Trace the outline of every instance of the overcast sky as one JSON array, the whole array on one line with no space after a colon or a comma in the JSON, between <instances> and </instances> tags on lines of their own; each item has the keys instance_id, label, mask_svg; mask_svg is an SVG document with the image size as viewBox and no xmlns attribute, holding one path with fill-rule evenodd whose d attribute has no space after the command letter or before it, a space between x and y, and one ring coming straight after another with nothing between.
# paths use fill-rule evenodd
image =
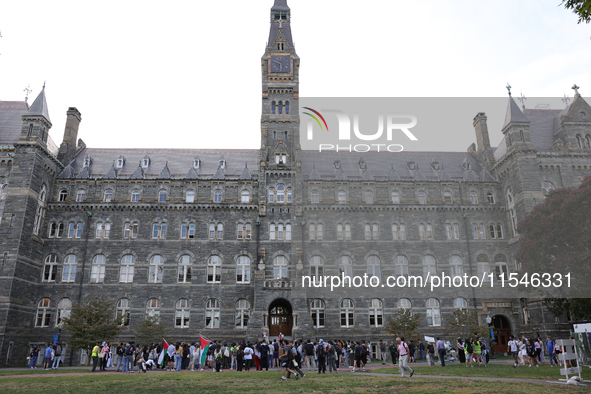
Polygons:
<instances>
[{"instance_id":1,"label":"overcast sky","mask_svg":"<svg viewBox=\"0 0 591 394\"><path fill-rule=\"evenodd\" d=\"M0 0L0 100L24 100L24 88L31 85L33 102L46 79L46 91L53 128L50 133L58 145L62 140L67 108L75 105L83 115L79 135L90 148L258 148L260 143L261 74L260 61L268 37L271 0L177 1L16 1ZM522 92L528 97L573 96L572 85L577 82L584 97L591 97L591 25L577 25L577 16L559 6L561 0L368 0L350 3L340 0L288 0L292 13L292 30L297 52L301 58L300 95L306 97L505 97L507 81L513 86L514 97ZM450 141L442 150L464 150L475 138L469 141ZM493 143L500 140L500 130L490 130ZM457 121L472 127L472 116ZM533 107L535 100L529 98L525 105Z\"/></svg>"}]
</instances>

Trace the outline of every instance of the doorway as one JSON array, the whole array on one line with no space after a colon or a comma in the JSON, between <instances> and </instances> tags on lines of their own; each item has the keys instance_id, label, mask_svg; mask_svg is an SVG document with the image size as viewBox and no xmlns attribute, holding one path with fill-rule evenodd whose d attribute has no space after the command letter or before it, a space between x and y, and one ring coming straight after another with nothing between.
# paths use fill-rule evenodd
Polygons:
<instances>
[{"instance_id":1,"label":"doorway","mask_svg":"<svg viewBox=\"0 0 591 394\"><path fill-rule=\"evenodd\" d=\"M269 310L269 336L277 336L281 333L286 336L291 336L292 332L292 308L290 303L286 300L282 299L278 299L271 303Z\"/></svg>"},{"instance_id":2,"label":"doorway","mask_svg":"<svg viewBox=\"0 0 591 394\"><path fill-rule=\"evenodd\" d=\"M492 323L496 341L496 343L494 346L494 353L503 353L507 352L507 348L509 339L511 332L510 324L508 320L505 316L500 315L496 315L492 317Z\"/></svg>"}]
</instances>

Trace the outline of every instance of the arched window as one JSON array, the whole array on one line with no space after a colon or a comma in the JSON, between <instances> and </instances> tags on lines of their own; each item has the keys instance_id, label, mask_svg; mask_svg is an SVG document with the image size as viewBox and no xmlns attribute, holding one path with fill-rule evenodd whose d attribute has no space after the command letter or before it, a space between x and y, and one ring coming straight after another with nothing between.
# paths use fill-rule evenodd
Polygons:
<instances>
[{"instance_id":1,"label":"arched window","mask_svg":"<svg viewBox=\"0 0 591 394\"><path fill-rule=\"evenodd\" d=\"M488 203L492 204L496 203L495 202L494 194L492 192L488 192L487 195L487 199Z\"/></svg>"},{"instance_id":2,"label":"arched window","mask_svg":"<svg viewBox=\"0 0 591 394\"><path fill-rule=\"evenodd\" d=\"M291 203L292 201L292 190L289 186L286 190L286 199L287 203Z\"/></svg>"},{"instance_id":3,"label":"arched window","mask_svg":"<svg viewBox=\"0 0 591 394\"><path fill-rule=\"evenodd\" d=\"M581 149L582 149L584 145L583 144L583 140L581 136L579 135L577 135L576 138L577 147Z\"/></svg>"},{"instance_id":4,"label":"arched window","mask_svg":"<svg viewBox=\"0 0 591 394\"><path fill-rule=\"evenodd\" d=\"M103 224L102 222L98 222L96 225L96 238L102 238L103 232Z\"/></svg>"},{"instance_id":5,"label":"arched window","mask_svg":"<svg viewBox=\"0 0 591 394\"><path fill-rule=\"evenodd\" d=\"M68 298L63 298L58 302L57 313L56 326L60 326L62 323L62 319L70 317L71 312L72 308L72 303L70 299Z\"/></svg>"},{"instance_id":6,"label":"arched window","mask_svg":"<svg viewBox=\"0 0 591 394\"><path fill-rule=\"evenodd\" d=\"M120 283L131 283L133 282L135 258L131 255L126 255L121 258L120 275Z\"/></svg>"},{"instance_id":7,"label":"arched window","mask_svg":"<svg viewBox=\"0 0 591 394\"><path fill-rule=\"evenodd\" d=\"M220 302L216 299L209 299L206 304L206 328L214 329L215 328L219 328L220 322Z\"/></svg>"},{"instance_id":8,"label":"arched window","mask_svg":"<svg viewBox=\"0 0 591 394\"><path fill-rule=\"evenodd\" d=\"M236 303L235 326L241 328L245 328L247 327L250 315L250 303L245 299L239 299Z\"/></svg>"},{"instance_id":9,"label":"arched window","mask_svg":"<svg viewBox=\"0 0 591 394\"><path fill-rule=\"evenodd\" d=\"M397 192L392 192L391 195L391 199L393 204L399 204L400 202L400 194Z\"/></svg>"},{"instance_id":10,"label":"arched window","mask_svg":"<svg viewBox=\"0 0 591 394\"><path fill-rule=\"evenodd\" d=\"M178 283L191 283L191 269L192 261L190 255L182 255L179 259L178 275L177 279Z\"/></svg>"},{"instance_id":11,"label":"arched window","mask_svg":"<svg viewBox=\"0 0 591 394\"><path fill-rule=\"evenodd\" d=\"M49 254L45 259L44 266L43 277L42 282L55 282L56 278L58 257L56 254Z\"/></svg>"},{"instance_id":12,"label":"arched window","mask_svg":"<svg viewBox=\"0 0 591 394\"><path fill-rule=\"evenodd\" d=\"M489 275L490 273L490 267L489 260L487 256L483 254L477 256L477 275L480 279L484 277L484 281L489 281L490 279Z\"/></svg>"},{"instance_id":13,"label":"arched window","mask_svg":"<svg viewBox=\"0 0 591 394\"><path fill-rule=\"evenodd\" d=\"M36 327L49 327L51 316L52 301L48 298L44 298L39 301L37 310Z\"/></svg>"},{"instance_id":14,"label":"arched window","mask_svg":"<svg viewBox=\"0 0 591 394\"><path fill-rule=\"evenodd\" d=\"M381 278L380 271L380 259L377 255L372 255L368 257L367 262L367 271L368 275L370 278L374 276L378 278L379 279Z\"/></svg>"},{"instance_id":15,"label":"arched window","mask_svg":"<svg viewBox=\"0 0 591 394\"><path fill-rule=\"evenodd\" d=\"M187 299L180 299L176 302L175 311L175 328L188 328L190 319L190 312L189 303Z\"/></svg>"},{"instance_id":16,"label":"arched window","mask_svg":"<svg viewBox=\"0 0 591 394\"><path fill-rule=\"evenodd\" d=\"M283 113L283 105L282 101L280 101L278 102L279 112L278 110L279 114L281 114Z\"/></svg>"},{"instance_id":17,"label":"arched window","mask_svg":"<svg viewBox=\"0 0 591 394\"><path fill-rule=\"evenodd\" d=\"M288 262L286 257L284 256L276 256L273 262L274 270L274 279L280 279L287 278L288 271Z\"/></svg>"},{"instance_id":18,"label":"arched window","mask_svg":"<svg viewBox=\"0 0 591 394\"><path fill-rule=\"evenodd\" d=\"M379 299L371 299L369 305L369 323L370 327L383 327L383 302Z\"/></svg>"},{"instance_id":19,"label":"arched window","mask_svg":"<svg viewBox=\"0 0 591 394\"><path fill-rule=\"evenodd\" d=\"M447 191L443 193L444 200L445 204L452 204L453 200L452 201L452 196L451 192Z\"/></svg>"},{"instance_id":20,"label":"arched window","mask_svg":"<svg viewBox=\"0 0 591 394\"><path fill-rule=\"evenodd\" d=\"M284 227L286 228L285 233L285 239L287 240L291 240L291 226L292 225L288 224Z\"/></svg>"},{"instance_id":21,"label":"arched window","mask_svg":"<svg viewBox=\"0 0 591 394\"><path fill-rule=\"evenodd\" d=\"M62 282L75 282L77 267L77 258L75 254L70 254L65 257L64 262L62 273Z\"/></svg>"},{"instance_id":22,"label":"arched window","mask_svg":"<svg viewBox=\"0 0 591 394\"><path fill-rule=\"evenodd\" d=\"M104 255L98 254L93 257L92 264L91 278L90 283L100 283L104 282L105 270L105 266L106 260Z\"/></svg>"},{"instance_id":23,"label":"arched window","mask_svg":"<svg viewBox=\"0 0 591 394\"><path fill-rule=\"evenodd\" d=\"M515 205L514 201L511 187L510 186L507 190L507 199L511 223L514 235L515 237L517 234L517 218L515 210Z\"/></svg>"},{"instance_id":24,"label":"arched window","mask_svg":"<svg viewBox=\"0 0 591 394\"><path fill-rule=\"evenodd\" d=\"M310 224L309 229L309 234L310 240L322 240L323 238L323 225L321 224Z\"/></svg>"},{"instance_id":25,"label":"arched window","mask_svg":"<svg viewBox=\"0 0 591 394\"><path fill-rule=\"evenodd\" d=\"M193 190L188 190L186 194L186 203L194 203L195 199L195 191Z\"/></svg>"},{"instance_id":26,"label":"arched window","mask_svg":"<svg viewBox=\"0 0 591 394\"><path fill-rule=\"evenodd\" d=\"M237 261L236 282L242 284L250 283L250 266L251 262L249 257L245 256L240 256Z\"/></svg>"},{"instance_id":27,"label":"arched window","mask_svg":"<svg viewBox=\"0 0 591 394\"><path fill-rule=\"evenodd\" d=\"M43 185L39 194L37 203L38 204L35 217L33 230L33 234L38 235L40 229L44 214L46 195L46 187L47 186Z\"/></svg>"},{"instance_id":28,"label":"arched window","mask_svg":"<svg viewBox=\"0 0 591 394\"><path fill-rule=\"evenodd\" d=\"M222 192L220 190L216 190L214 193L214 203L221 203L222 201Z\"/></svg>"},{"instance_id":29,"label":"arched window","mask_svg":"<svg viewBox=\"0 0 591 394\"><path fill-rule=\"evenodd\" d=\"M111 189L108 189L104 191L103 201L107 203L111 202L113 197L113 193Z\"/></svg>"},{"instance_id":30,"label":"arched window","mask_svg":"<svg viewBox=\"0 0 591 394\"><path fill-rule=\"evenodd\" d=\"M131 202L138 202L140 198L140 194L139 190L133 190L132 193L131 198Z\"/></svg>"},{"instance_id":31,"label":"arched window","mask_svg":"<svg viewBox=\"0 0 591 394\"><path fill-rule=\"evenodd\" d=\"M160 300L156 298L152 298L147 301L146 308L146 315L150 317L158 317L159 319L160 313L160 306L161 308Z\"/></svg>"},{"instance_id":32,"label":"arched window","mask_svg":"<svg viewBox=\"0 0 591 394\"><path fill-rule=\"evenodd\" d=\"M160 190L159 193L159 197L158 201L161 202L166 202L167 200L167 191L165 190Z\"/></svg>"},{"instance_id":33,"label":"arched window","mask_svg":"<svg viewBox=\"0 0 591 394\"><path fill-rule=\"evenodd\" d=\"M285 187L282 185L278 185L277 188L277 194L276 199L277 203L284 203L285 201Z\"/></svg>"},{"instance_id":34,"label":"arched window","mask_svg":"<svg viewBox=\"0 0 591 394\"><path fill-rule=\"evenodd\" d=\"M285 235L284 232L284 228L283 224L278 224L277 227L277 239L279 240L283 240Z\"/></svg>"},{"instance_id":35,"label":"arched window","mask_svg":"<svg viewBox=\"0 0 591 394\"><path fill-rule=\"evenodd\" d=\"M208 238L211 239L215 239L215 231L216 227L215 224L211 223L208 227Z\"/></svg>"},{"instance_id":36,"label":"arched window","mask_svg":"<svg viewBox=\"0 0 591 394\"><path fill-rule=\"evenodd\" d=\"M268 202L270 203L274 203L275 201L275 192L274 188L269 188L268 193Z\"/></svg>"},{"instance_id":37,"label":"arched window","mask_svg":"<svg viewBox=\"0 0 591 394\"><path fill-rule=\"evenodd\" d=\"M276 114L276 104L274 100L271 104L271 112L272 114Z\"/></svg>"},{"instance_id":38,"label":"arched window","mask_svg":"<svg viewBox=\"0 0 591 394\"><path fill-rule=\"evenodd\" d=\"M423 257L423 277L425 281L429 280L430 277L437 275L436 264L435 259L432 255L427 255Z\"/></svg>"},{"instance_id":39,"label":"arched window","mask_svg":"<svg viewBox=\"0 0 591 394\"><path fill-rule=\"evenodd\" d=\"M470 202L473 204L478 204L478 194L474 191L473 191L469 193Z\"/></svg>"},{"instance_id":40,"label":"arched window","mask_svg":"<svg viewBox=\"0 0 591 394\"><path fill-rule=\"evenodd\" d=\"M406 309L404 310L412 309L412 305L411 301L407 298L402 298L397 301L397 308L400 309Z\"/></svg>"},{"instance_id":41,"label":"arched window","mask_svg":"<svg viewBox=\"0 0 591 394\"><path fill-rule=\"evenodd\" d=\"M373 193L370 191L365 191L364 194L364 202L367 204L373 204Z\"/></svg>"},{"instance_id":42,"label":"arched window","mask_svg":"<svg viewBox=\"0 0 591 394\"><path fill-rule=\"evenodd\" d=\"M241 193L241 202L244 203L249 203L250 201L250 195L249 191L245 190L244 189Z\"/></svg>"},{"instance_id":43,"label":"arched window","mask_svg":"<svg viewBox=\"0 0 591 394\"><path fill-rule=\"evenodd\" d=\"M461 298L455 298L453 302L453 304L454 308L461 309L467 309L468 304L467 303L467 299L459 297Z\"/></svg>"},{"instance_id":44,"label":"arched window","mask_svg":"<svg viewBox=\"0 0 591 394\"><path fill-rule=\"evenodd\" d=\"M463 269L462 258L458 255L452 255L450 258L450 275L452 278L458 276L458 277L462 277L464 272Z\"/></svg>"},{"instance_id":45,"label":"arched window","mask_svg":"<svg viewBox=\"0 0 591 394\"><path fill-rule=\"evenodd\" d=\"M212 255L208 260L207 273L207 283L221 283L221 264L222 262L220 257L216 255Z\"/></svg>"},{"instance_id":46,"label":"arched window","mask_svg":"<svg viewBox=\"0 0 591 394\"><path fill-rule=\"evenodd\" d=\"M313 326L315 328L320 328L324 327L325 323L325 304L323 300L319 299L314 299L311 304L310 308Z\"/></svg>"},{"instance_id":47,"label":"arched window","mask_svg":"<svg viewBox=\"0 0 591 394\"><path fill-rule=\"evenodd\" d=\"M310 260L310 274L318 280L320 280L324 274L323 268L324 264L324 261L322 257L318 256L313 256Z\"/></svg>"},{"instance_id":48,"label":"arched window","mask_svg":"<svg viewBox=\"0 0 591 394\"><path fill-rule=\"evenodd\" d=\"M344 255L346 256L341 256L339 259L339 276L343 275L344 273L344 277L347 277L352 279L352 259L348 256Z\"/></svg>"},{"instance_id":49,"label":"arched window","mask_svg":"<svg viewBox=\"0 0 591 394\"><path fill-rule=\"evenodd\" d=\"M427 321L428 326L441 326L440 309L440 305L438 300L434 298L429 298L426 303Z\"/></svg>"},{"instance_id":50,"label":"arched window","mask_svg":"<svg viewBox=\"0 0 591 394\"><path fill-rule=\"evenodd\" d=\"M80 222L76 224L76 233L75 237L77 238L81 238L82 236L83 228L83 224L84 223Z\"/></svg>"},{"instance_id":51,"label":"arched window","mask_svg":"<svg viewBox=\"0 0 591 394\"><path fill-rule=\"evenodd\" d=\"M341 322L341 327L354 327L354 302L350 299L343 299L340 304Z\"/></svg>"},{"instance_id":52,"label":"arched window","mask_svg":"<svg viewBox=\"0 0 591 394\"><path fill-rule=\"evenodd\" d=\"M337 195L337 200L339 204L345 204L347 201L346 192L344 191L339 191Z\"/></svg>"},{"instance_id":53,"label":"arched window","mask_svg":"<svg viewBox=\"0 0 591 394\"><path fill-rule=\"evenodd\" d=\"M116 320L120 326L129 326L130 320L130 304L128 298L123 298L117 301L117 305L116 316Z\"/></svg>"},{"instance_id":54,"label":"arched window","mask_svg":"<svg viewBox=\"0 0 591 394\"><path fill-rule=\"evenodd\" d=\"M409 272L408 267L408 259L405 257L407 256L399 255L395 257L395 273L396 277L398 277L402 276L408 279Z\"/></svg>"},{"instance_id":55,"label":"arched window","mask_svg":"<svg viewBox=\"0 0 591 394\"><path fill-rule=\"evenodd\" d=\"M319 193L316 191L312 191L311 194L311 203L314 204L318 204L319 202Z\"/></svg>"},{"instance_id":56,"label":"arched window","mask_svg":"<svg viewBox=\"0 0 591 394\"><path fill-rule=\"evenodd\" d=\"M163 260L162 256L158 255L153 255L150 260L149 273L149 278L148 283L162 283L163 273Z\"/></svg>"},{"instance_id":57,"label":"arched window","mask_svg":"<svg viewBox=\"0 0 591 394\"><path fill-rule=\"evenodd\" d=\"M61 191L60 189L58 201L61 202L65 202L67 199L68 194L67 190L63 189Z\"/></svg>"},{"instance_id":58,"label":"arched window","mask_svg":"<svg viewBox=\"0 0 591 394\"><path fill-rule=\"evenodd\" d=\"M585 136L585 141L586 147L587 149L591 149L591 134L590 136L589 134Z\"/></svg>"},{"instance_id":59,"label":"arched window","mask_svg":"<svg viewBox=\"0 0 591 394\"><path fill-rule=\"evenodd\" d=\"M546 182L542 182L542 189L544 196L547 196L551 191L555 189L553 184L550 182L544 181Z\"/></svg>"},{"instance_id":60,"label":"arched window","mask_svg":"<svg viewBox=\"0 0 591 394\"><path fill-rule=\"evenodd\" d=\"M218 223L217 226L216 239L221 240L223 239L223 225L222 223Z\"/></svg>"},{"instance_id":61,"label":"arched window","mask_svg":"<svg viewBox=\"0 0 591 394\"><path fill-rule=\"evenodd\" d=\"M275 224L270 224L269 230L270 240L276 240L277 238L276 232L277 228Z\"/></svg>"},{"instance_id":62,"label":"arched window","mask_svg":"<svg viewBox=\"0 0 591 394\"><path fill-rule=\"evenodd\" d=\"M508 268L505 256L501 254L497 254L495 257L495 271L498 278L504 277L506 281L507 280L508 272Z\"/></svg>"},{"instance_id":63,"label":"arched window","mask_svg":"<svg viewBox=\"0 0 591 394\"><path fill-rule=\"evenodd\" d=\"M289 114L290 105L289 101L286 101L285 104L285 114ZM287 136L286 137L287 139Z\"/></svg>"},{"instance_id":64,"label":"arched window","mask_svg":"<svg viewBox=\"0 0 591 394\"><path fill-rule=\"evenodd\" d=\"M422 191L421 191L417 193L417 196L419 204L426 204L426 193Z\"/></svg>"},{"instance_id":65,"label":"arched window","mask_svg":"<svg viewBox=\"0 0 591 394\"><path fill-rule=\"evenodd\" d=\"M77 191L76 202L83 202L85 199L86 195L86 191L82 189Z\"/></svg>"}]
</instances>

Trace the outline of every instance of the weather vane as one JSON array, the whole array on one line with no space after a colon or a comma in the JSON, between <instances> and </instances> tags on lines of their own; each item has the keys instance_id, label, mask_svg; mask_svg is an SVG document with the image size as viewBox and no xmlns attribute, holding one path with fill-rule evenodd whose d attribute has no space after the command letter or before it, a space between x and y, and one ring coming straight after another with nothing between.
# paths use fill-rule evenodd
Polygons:
<instances>
[{"instance_id":1,"label":"weather vane","mask_svg":"<svg viewBox=\"0 0 591 394\"><path fill-rule=\"evenodd\" d=\"M506 87L508 91L509 96L511 97L511 87L509 83L508 82Z\"/></svg>"},{"instance_id":2,"label":"weather vane","mask_svg":"<svg viewBox=\"0 0 591 394\"><path fill-rule=\"evenodd\" d=\"M566 94L564 94L564 98L562 98L562 101L566 104L564 105L568 106L570 99Z\"/></svg>"},{"instance_id":3,"label":"weather vane","mask_svg":"<svg viewBox=\"0 0 591 394\"><path fill-rule=\"evenodd\" d=\"M25 103L29 102L28 101L28 97L31 92L32 94L32 90L30 88L30 84L23 90L26 94L25 99Z\"/></svg>"},{"instance_id":4,"label":"weather vane","mask_svg":"<svg viewBox=\"0 0 591 394\"><path fill-rule=\"evenodd\" d=\"M522 107L524 111L525 109L524 101L528 100L527 99L523 94L524 93L520 93L521 96L517 99L522 103Z\"/></svg>"},{"instance_id":5,"label":"weather vane","mask_svg":"<svg viewBox=\"0 0 591 394\"><path fill-rule=\"evenodd\" d=\"M579 95L578 89L581 88L575 84L574 84L572 88L574 91L575 89L575 95Z\"/></svg>"}]
</instances>

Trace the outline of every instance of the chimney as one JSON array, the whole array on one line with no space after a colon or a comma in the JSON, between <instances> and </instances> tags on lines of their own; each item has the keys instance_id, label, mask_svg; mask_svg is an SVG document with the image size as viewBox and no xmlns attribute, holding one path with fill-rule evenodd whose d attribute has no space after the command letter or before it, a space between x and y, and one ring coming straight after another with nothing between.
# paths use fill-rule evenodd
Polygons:
<instances>
[{"instance_id":1,"label":"chimney","mask_svg":"<svg viewBox=\"0 0 591 394\"><path fill-rule=\"evenodd\" d=\"M79 126L81 119L81 113L74 107L70 107L67 112L67 117L63 140L59 150L58 159L66 165L73 159L76 152Z\"/></svg>"},{"instance_id":2,"label":"chimney","mask_svg":"<svg viewBox=\"0 0 591 394\"><path fill-rule=\"evenodd\" d=\"M490 148L490 143L487 125L487 118L484 112L480 112L475 116L473 124L475 129L477 141L477 149L479 153L486 149Z\"/></svg>"}]
</instances>

